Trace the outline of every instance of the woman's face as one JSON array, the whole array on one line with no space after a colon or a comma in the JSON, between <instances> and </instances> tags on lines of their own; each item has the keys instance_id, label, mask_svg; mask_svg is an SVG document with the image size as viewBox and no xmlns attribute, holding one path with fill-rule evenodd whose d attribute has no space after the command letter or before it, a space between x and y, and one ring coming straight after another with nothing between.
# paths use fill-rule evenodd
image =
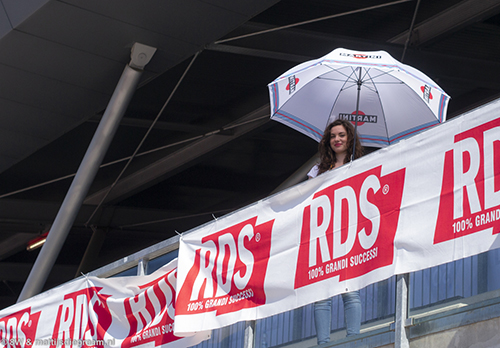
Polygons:
<instances>
[{"instance_id":1,"label":"woman's face","mask_svg":"<svg viewBox=\"0 0 500 348\"><path fill-rule=\"evenodd\" d=\"M337 154L346 153L348 149L347 150L348 142L348 136L345 127L342 125L338 125L333 127L332 126L330 133L330 145L333 151Z\"/></svg>"}]
</instances>

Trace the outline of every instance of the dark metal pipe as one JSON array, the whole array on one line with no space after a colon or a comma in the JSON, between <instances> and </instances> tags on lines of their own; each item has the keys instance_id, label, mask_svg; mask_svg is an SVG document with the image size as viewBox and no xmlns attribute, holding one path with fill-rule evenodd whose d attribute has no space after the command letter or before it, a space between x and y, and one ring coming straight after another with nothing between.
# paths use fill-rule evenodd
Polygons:
<instances>
[{"instance_id":1,"label":"dark metal pipe","mask_svg":"<svg viewBox=\"0 0 500 348\"><path fill-rule=\"evenodd\" d=\"M109 102L103 117L98 127L62 204L48 235L47 240L39 254L17 301L20 302L39 293L42 289L72 226L85 197L96 174L123 115L137 86L142 70L134 69L126 65L121 77Z\"/></svg>"}]
</instances>

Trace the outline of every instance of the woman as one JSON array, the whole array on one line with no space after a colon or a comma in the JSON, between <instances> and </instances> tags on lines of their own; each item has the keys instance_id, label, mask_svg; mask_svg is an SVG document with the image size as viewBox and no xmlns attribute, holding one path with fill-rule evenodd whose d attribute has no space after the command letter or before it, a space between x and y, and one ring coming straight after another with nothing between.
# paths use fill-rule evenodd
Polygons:
<instances>
[{"instance_id":1,"label":"woman","mask_svg":"<svg viewBox=\"0 0 500 348\"><path fill-rule=\"evenodd\" d=\"M363 148L360 143L359 136L356 136L356 141L354 145L354 138L355 130L352 124L348 121L338 119L328 125L321 140L319 145L320 163L313 167L308 174L308 178L312 178L329 170L337 168L349 162L353 156L353 147L355 148L354 155L354 159L361 157L363 154ZM359 334L360 330L361 316L361 304L359 290L342 294L344 306L344 314L347 336ZM331 320L331 299L319 301L314 304L314 313L318 344L326 343L330 341Z\"/></svg>"},{"instance_id":2,"label":"woman","mask_svg":"<svg viewBox=\"0 0 500 348\"><path fill-rule=\"evenodd\" d=\"M320 142L318 149L320 156L320 163L315 166L308 174L310 178L314 177L327 171L341 166L349 162L351 159L353 153L354 133L355 132L354 127L349 121L338 119L328 125ZM363 148L360 143L359 136L356 136L356 144L355 148L354 159L361 157L364 153Z\"/></svg>"}]
</instances>

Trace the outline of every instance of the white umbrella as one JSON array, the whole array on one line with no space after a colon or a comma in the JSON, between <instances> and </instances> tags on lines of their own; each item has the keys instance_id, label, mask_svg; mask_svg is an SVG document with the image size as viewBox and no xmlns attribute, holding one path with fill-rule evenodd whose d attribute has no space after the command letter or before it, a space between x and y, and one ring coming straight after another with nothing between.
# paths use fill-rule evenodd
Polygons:
<instances>
[{"instance_id":1,"label":"white umbrella","mask_svg":"<svg viewBox=\"0 0 500 348\"><path fill-rule=\"evenodd\" d=\"M362 52L338 48L321 58L303 63L289 70L268 85L271 102L271 119L281 122L309 136L319 142L327 125L338 118L348 119L356 125L363 146L384 147L446 120L446 114L449 97L432 79L416 69L401 63L384 51Z\"/></svg>"}]
</instances>

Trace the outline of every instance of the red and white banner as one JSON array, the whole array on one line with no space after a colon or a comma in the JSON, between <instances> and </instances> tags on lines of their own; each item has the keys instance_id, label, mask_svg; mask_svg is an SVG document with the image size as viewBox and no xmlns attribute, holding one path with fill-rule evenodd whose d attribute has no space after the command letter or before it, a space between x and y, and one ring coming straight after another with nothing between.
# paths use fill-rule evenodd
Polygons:
<instances>
[{"instance_id":1,"label":"red and white banner","mask_svg":"<svg viewBox=\"0 0 500 348\"><path fill-rule=\"evenodd\" d=\"M175 334L180 335L222 327L243 320L259 319L295 308L344 292L357 289L392 276L427 268L500 247L500 102L497 101L384 149L379 150L358 160L270 197L183 235L180 240Z\"/></svg>"},{"instance_id":2,"label":"red and white banner","mask_svg":"<svg viewBox=\"0 0 500 348\"><path fill-rule=\"evenodd\" d=\"M102 279L95 277L81 278L0 311L0 347L13 348L46 347L50 348L91 347L163 347L167 348L184 347L195 345L210 337L209 333L199 333L186 337L178 337L174 335L175 300L176 286L176 259L151 275L145 276Z\"/></svg>"},{"instance_id":3,"label":"red and white banner","mask_svg":"<svg viewBox=\"0 0 500 348\"><path fill-rule=\"evenodd\" d=\"M183 347L195 345L210 337L208 331L241 321L263 318L376 282L400 274L424 269L500 247L500 100L474 111L329 172L184 234L180 240L179 258L150 275L102 279L94 277L81 278L0 311L0 348L53 347Z\"/></svg>"}]
</instances>

